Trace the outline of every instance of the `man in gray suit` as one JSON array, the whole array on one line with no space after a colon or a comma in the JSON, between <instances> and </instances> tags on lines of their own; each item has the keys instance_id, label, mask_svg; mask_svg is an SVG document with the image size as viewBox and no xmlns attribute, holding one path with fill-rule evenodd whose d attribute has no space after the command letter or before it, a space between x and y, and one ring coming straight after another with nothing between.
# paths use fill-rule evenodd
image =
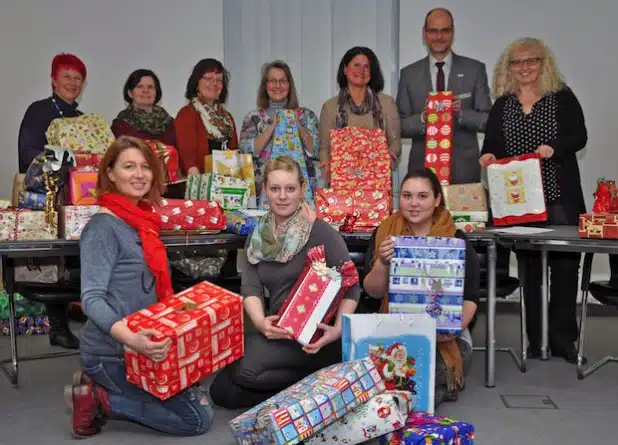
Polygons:
<instances>
[{"instance_id":1,"label":"man in gray suit","mask_svg":"<svg viewBox=\"0 0 618 445\"><path fill-rule=\"evenodd\" d=\"M454 54L451 49L454 36L454 23L452 15L447 9L437 8L427 14L423 30L423 40L429 52L428 56L403 68L398 88L397 104L401 121L401 134L403 138L412 138L412 144L408 166L408 170L424 166L425 140L425 108L427 95L431 91L453 91L455 98L453 105L454 119L453 145L451 155L451 184L480 182L479 148L477 134L484 131L491 104L490 95L485 65L479 61Z\"/></svg>"}]
</instances>

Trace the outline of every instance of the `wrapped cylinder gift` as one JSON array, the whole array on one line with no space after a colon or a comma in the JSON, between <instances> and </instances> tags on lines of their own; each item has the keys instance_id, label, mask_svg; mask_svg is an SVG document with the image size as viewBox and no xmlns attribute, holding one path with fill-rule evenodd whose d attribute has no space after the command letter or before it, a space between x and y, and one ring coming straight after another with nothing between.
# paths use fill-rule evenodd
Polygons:
<instances>
[{"instance_id":1,"label":"wrapped cylinder gift","mask_svg":"<svg viewBox=\"0 0 618 445\"><path fill-rule=\"evenodd\" d=\"M96 194L96 189L98 172L94 171L76 171L74 170L69 173L69 202L74 205L95 205L97 201Z\"/></svg>"},{"instance_id":2,"label":"wrapped cylinder gift","mask_svg":"<svg viewBox=\"0 0 618 445\"><path fill-rule=\"evenodd\" d=\"M160 203L154 207L155 211L161 216L161 229L168 231L198 231L217 232L226 229L226 220L223 211L218 203L214 201L184 200L180 199L162 199Z\"/></svg>"},{"instance_id":3,"label":"wrapped cylinder gift","mask_svg":"<svg viewBox=\"0 0 618 445\"><path fill-rule=\"evenodd\" d=\"M167 145L157 140L145 140L146 143L157 156L161 163L164 169L164 182L167 184L177 182L182 179L181 175L179 174L180 168L178 150L173 146Z\"/></svg>"},{"instance_id":4,"label":"wrapped cylinder gift","mask_svg":"<svg viewBox=\"0 0 618 445\"><path fill-rule=\"evenodd\" d=\"M162 341L169 338L173 341L164 361L156 362L147 357L130 350L125 353L127 380L163 400L167 399L193 384L240 358L244 355L242 297L208 282L202 282L176 295L124 318L128 326L134 333L147 328L155 329L161 335L153 337L153 341Z\"/></svg>"},{"instance_id":5,"label":"wrapped cylinder gift","mask_svg":"<svg viewBox=\"0 0 618 445\"><path fill-rule=\"evenodd\" d=\"M84 114L77 117L65 118L57 118L52 121L46 131L46 137L49 144L61 147L65 147L74 151L78 151L88 153L104 153L110 145L114 142L115 138L109 126L107 125L103 116L96 114Z\"/></svg>"},{"instance_id":6,"label":"wrapped cylinder gift","mask_svg":"<svg viewBox=\"0 0 618 445\"><path fill-rule=\"evenodd\" d=\"M59 233L59 238L69 240L78 240L80 237L83 230L88 222L99 210L99 206L95 205L78 205L76 206L60 206L58 211L59 225L58 229Z\"/></svg>"},{"instance_id":7,"label":"wrapped cylinder gift","mask_svg":"<svg viewBox=\"0 0 618 445\"><path fill-rule=\"evenodd\" d=\"M288 331L295 340L304 345L317 341L322 336L322 331L317 329L319 323L329 323L337 311L338 306L349 288L358 283L359 279L357 270L353 262L349 260L337 268L328 267L325 258L324 246L320 245L307 250L306 265L278 313L279 317L278 326Z\"/></svg>"},{"instance_id":8,"label":"wrapped cylinder gift","mask_svg":"<svg viewBox=\"0 0 618 445\"><path fill-rule=\"evenodd\" d=\"M390 433L403 427L409 413L412 409L410 405L411 394L404 391L388 391L370 399L366 404L361 405L314 436L304 441L304 445L317 445L325 443L340 443L350 445L360 444L377 437Z\"/></svg>"},{"instance_id":9,"label":"wrapped cylinder gift","mask_svg":"<svg viewBox=\"0 0 618 445\"><path fill-rule=\"evenodd\" d=\"M318 189L315 198L317 210L317 217L334 226L340 227L345 224L349 227L348 230L354 232L371 232L381 224L392 212L392 199L390 191L386 191L358 189L354 191L329 189Z\"/></svg>"},{"instance_id":10,"label":"wrapped cylinder gift","mask_svg":"<svg viewBox=\"0 0 618 445\"><path fill-rule=\"evenodd\" d=\"M427 97L426 116L425 166L429 168L436 174L441 184L449 184L451 175L451 157L453 126L453 114L452 107L454 95L452 91L445 91L441 92L430 92Z\"/></svg>"},{"instance_id":11,"label":"wrapped cylinder gift","mask_svg":"<svg viewBox=\"0 0 618 445\"><path fill-rule=\"evenodd\" d=\"M380 445L442 445L446 444L469 445L474 445L475 430L473 425L465 422L459 422L450 418L435 416L425 412L420 411L410 413L406 421L405 427L393 433L388 434L380 438Z\"/></svg>"},{"instance_id":12,"label":"wrapped cylinder gift","mask_svg":"<svg viewBox=\"0 0 618 445\"><path fill-rule=\"evenodd\" d=\"M242 208L247 208L249 199L250 184L245 180L228 176L207 173L199 175L191 175L187 178L187 182L185 194L185 199L198 200L216 201L226 210L234 210Z\"/></svg>"},{"instance_id":13,"label":"wrapped cylinder gift","mask_svg":"<svg viewBox=\"0 0 618 445\"><path fill-rule=\"evenodd\" d=\"M47 212L25 209L19 209L9 208L0 210L0 241L15 241L54 240L58 238L57 217L57 213L53 212L50 216L54 218L50 223Z\"/></svg>"},{"instance_id":14,"label":"wrapped cylinder gift","mask_svg":"<svg viewBox=\"0 0 618 445\"><path fill-rule=\"evenodd\" d=\"M45 193L38 193L27 191L21 191L18 195L18 208L30 209L35 210L44 210L46 202L47 196Z\"/></svg>"},{"instance_id":15,"label":"wrapped cylinder gift","mask_svg":"<svg viewBox=\"0 0 618 445\"><path fill-rule=\"evenodd\" d=\"M387 390L402 390L410 393L412 409L433 412L434 406L435 359L436 349L436 320L426 314L344 314L342 318L342 353L344 361L353 360L363 357L368 357L373 361L384 380Z\"/></svg>"},{"instance_id":16,"label":"wrapped cylinder gift","mask_svg":"<svg viewBox=\"0 0 618 445\"><path fill-rule=\"evenodd\" d=\"M493 221L494 225L498 226L547 221L547 215L541 170L541 161L538 154L527 154L521 156L502 159L494 162L487 167L487 177Z\"/></svg>"},{"instance_id":17,"label":"wrapped cylinder gift","mask_svg":"<svg viewBox=\"0 0 618 445\"><path fill-rule=\"evenodd\" d=\"M371 360L364 359L332 365L316 372L230 421L229 425L237 441L244 445L298 444L319 432L357 407L367 402L373 397L384 392L384 383Z\"/></svg>"},{"instance_id":18,"label":"wrapped cylinder gift","mask_svg":"<svg viewBox=\"0 0 618 445\"><path fill-rule=\"evenodd\" d=\"M618 214L600 213L592 213L590 214L581 214L579 217L579 236L582 238L617 239L618 239Z\"/></svg>"},{"instance_id":19,"label":"wrapped cylinder gift","mask_svg":"<svg viewBox=\"0 0 618 445\"><path fill-rule=\"evenodd\" d=\"M420 237L399 236L393 237L395 244L395 251L390 264L389 283L389 313L426 313L436 319L438 333L461 333L465 271L466 245L464 239L443 237Z\"/></svg>"}]
</instances>

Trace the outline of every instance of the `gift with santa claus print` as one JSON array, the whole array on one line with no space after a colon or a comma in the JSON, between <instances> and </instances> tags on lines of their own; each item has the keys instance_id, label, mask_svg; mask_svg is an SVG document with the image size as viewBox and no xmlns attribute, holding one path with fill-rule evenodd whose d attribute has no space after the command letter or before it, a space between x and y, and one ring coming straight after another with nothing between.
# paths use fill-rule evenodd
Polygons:
<instances>
[{"instance_id":1,"label":"gift with santa claus print","mask_svg":"<svg viewBox=\"0 0 618 445\"><path fill-rule=\"evenodd\" d=\"M171 338L171 347L164 361L157 362L132 350L126 350L125 357L127 380L162 400L166 400L186 388L240 358L244 355L243 322L242 297L214 284L204 281L182 292L128 316L123 320L134 333L146 329L154 329L159 334L152 337L153 341L161 341Z\"/></svg>"},{"instance_id":2,"label":"gift with santa claus print","mask_svg":"<svg viewBox=\"0 0 618 445\"><path fill-rule=\"evenodd\" d=\"M425 166L431 169L437 176L441 184L449 184L451 175L451 155L453 128L453 111L452 109L454 96L452 91L444 91L440 92L430 92L427 97L426 116Z\"/></svg>"},{"instance_id":3,"label":"gift with santa claus print","mask_svg":"<svg viewBox=\"0 0 618 445\"><path fill-rule=\"evenodd\" d=\"M298 279L278 313L279 317L278 326L288 331L295 340L304 345L316 342L322 335L323 331L317 329L320 323L328 324L336 314L341 301L350 287L358 283L359 277L354 263L350 260L336 268L327 266L325 257L324 246L320 245L309 249L307 253L305 266Z\"/></svg>"},{"instance_id":4,"label":"gift with santa claus print","mask_svg":"<svg viewBox=\"0 0 618 445\"><path fill-rule=\"evenodd\" d=\"M344 361L353 360L363 357L369 357L384 380L387 390L398 390L411 392L413 396L411 403L414 410L423 410L433 412L434 406L435 361L436 347L436 320L426 314L343 314L342 319L342 352Z\"/></svg>"}]
</instances>

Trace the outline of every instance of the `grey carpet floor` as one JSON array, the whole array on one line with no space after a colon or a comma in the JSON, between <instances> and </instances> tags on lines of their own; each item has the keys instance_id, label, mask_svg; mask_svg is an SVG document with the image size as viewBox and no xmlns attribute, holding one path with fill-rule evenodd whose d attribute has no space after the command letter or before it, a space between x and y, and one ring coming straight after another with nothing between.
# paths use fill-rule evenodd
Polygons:
<instances>
[{"instance_id":1,"label":"grey carpet floor","mask_svg":"<svg viewBox=\"0 0 618 445\"><path fill-rule=\"evenodd\" d=\"M618 364L610 364L581 382L577 380L574 365L570 365L561 359L552 359L548 362L530 361L527 374L520 373L509 356L498 352L496 363L496 387L489 389L484 387L484 352L475 352L474 361L466 389L457 402L442 405L440 414L473 423L477 431L477 445L559 444L570 445L589 443L615 443L615 429L618 424ZM70 418L62 397L63 388L78 365L76 356L33 362L24 362L20 370L20 388L14 388L0 375L0 444L60 444L73 442L69 433ZM171 438L125 422L109 422L102 434L88 440L87 444L154 444L205 444L230 445L235 443L227 428L227 421L239 413L216 408L216 421L211 431L202 437L192 438ZM609 354L618 355L618 318L590 318L587 355L592 361ZM503 314L497 318L497 340L500 345L516 346L519 338L517 317ZM52 351L45 337L20 338L20 355ZM476 345L482 344L484 324L482 317L475 331ZM8 355L8 338L0 338L0 358Z\"/></svg>"}]
</instances>

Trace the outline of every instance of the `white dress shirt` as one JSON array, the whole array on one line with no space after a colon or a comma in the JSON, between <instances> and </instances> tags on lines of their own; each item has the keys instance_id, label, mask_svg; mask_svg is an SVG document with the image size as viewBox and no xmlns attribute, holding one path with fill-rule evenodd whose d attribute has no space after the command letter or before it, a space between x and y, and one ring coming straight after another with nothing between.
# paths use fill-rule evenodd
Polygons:
<instances>
[{"instance_id":1,"label":"white dress shirt","mask_svg":"<svg viewBox=\"0 0 618 445\"><path fill-rule=\"evenodd\" d=\"M429 55L430 72L431 76L432 86L432 91L437 91L437 80L438 68L435 64L439 61L431 55ZM448 82L451 69L452 65L452 54L450 51L449 54L441 61L445 63L442 69L444 73L445 85L445 89L448 90L449 86Z\"/></svg>"}]
</instances>

